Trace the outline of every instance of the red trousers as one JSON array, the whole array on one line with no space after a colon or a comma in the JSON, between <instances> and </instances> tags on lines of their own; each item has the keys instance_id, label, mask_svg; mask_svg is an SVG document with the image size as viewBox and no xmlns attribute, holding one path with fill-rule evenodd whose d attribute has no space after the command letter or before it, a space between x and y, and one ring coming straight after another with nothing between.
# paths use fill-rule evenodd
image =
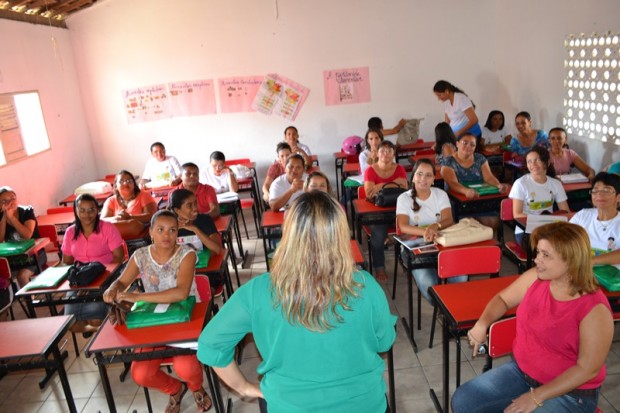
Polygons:
<instances>
[{"instance_id":1,"label":"red trousers","mask_svg":"<svg viewBox=\"0 0 620 413\"><path fill-rule=\"evenodd\" d=\"M135 383L144 387L155 388L166 394L172 395L178 392L181 387L181 382L177 379L165 373L161 368L162 363L172 362L173 368L178 377L184 382L186 382L190 391L197 391L203 386L203 372L201 364L198 361L196 355L183 355L164 359L158 359L143 361L136 361L132 362L131 369L132 377ZM142 351L147 351L150 349L145 349Z\"/></svg>"}]
</instances>

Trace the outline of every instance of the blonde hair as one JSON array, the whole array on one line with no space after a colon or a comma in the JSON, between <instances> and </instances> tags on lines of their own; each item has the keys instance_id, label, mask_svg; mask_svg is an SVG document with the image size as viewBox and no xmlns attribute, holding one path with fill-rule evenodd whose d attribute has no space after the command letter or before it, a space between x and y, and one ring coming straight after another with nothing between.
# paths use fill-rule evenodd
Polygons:
<instances>
[{"instance_id":1,"label":"blonde hair","mask_svg":"<svg viewBox=\"0 0 620 413\"><path fill-rule=\"evenodd\" d=\"M342 207L328 194L318 191L313 191L301 195L293 204L285 219L282 239L275 253L271 278L274 306L280 305L285 316L291 325L301 325L309 330L321 332L334 328L333 322L341 323L343 319L337 312L338 305L345 311L350 311L348 300L359 295L356 291L361 285L353 280L354 265L351 253L349 227Z\"/></svg>"},{"instance_id":2,"label":"blonde hair","mask_svg":"<svg viewBox=\"0 0 620 413\"><path fill-rule=\"evenodd\" d=\"M591 246L588 234L585 229L578 225L565 222L556 222L536 228L531 235L531 242L532 248L535 248L540 240L544 240L548 241L568 267L568 274L572 294L587 294L595 292L598 288L598 284L592 270L591 255Z\"/></svg>"}]
</instances>

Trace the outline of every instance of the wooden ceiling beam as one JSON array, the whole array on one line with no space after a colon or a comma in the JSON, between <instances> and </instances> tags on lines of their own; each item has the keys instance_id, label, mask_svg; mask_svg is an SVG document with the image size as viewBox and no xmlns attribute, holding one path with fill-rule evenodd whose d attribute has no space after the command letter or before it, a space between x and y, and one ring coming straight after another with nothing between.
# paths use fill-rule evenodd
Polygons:
<instances>
[{"instance_id":1,"label":"wooden ceiling beam","mask_svg":"<svg viewBox=\"0 0 620 413\"><path fill-rule=\"evenodd\" d=\"M0 10L0 18L29 23L49 26L50 25L56 27L63 28L67 29L66 23L62 20L50 19L37 15L30 15L23 13L19 13L9 10Z\"/></svg>"}]
</instances>

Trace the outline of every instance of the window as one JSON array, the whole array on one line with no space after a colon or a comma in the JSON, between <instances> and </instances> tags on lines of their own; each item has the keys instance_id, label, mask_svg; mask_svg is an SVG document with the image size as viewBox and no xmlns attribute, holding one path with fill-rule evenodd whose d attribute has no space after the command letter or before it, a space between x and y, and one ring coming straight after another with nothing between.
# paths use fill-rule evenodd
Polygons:
<instances>
[{"instance_id":1,"label":"window","mask_svg":"<svg viewBox=\"0 0 620 413\"><path fill-rule=\"evenodd\" d=\"M19 92L21 93L0 94L0 166L43 151L50 148L49 140L45 125L38 92Z\"/></svg>"},{"instance_id":2,"label":"window","mask_svg":"<svg viewBox=\"0 0 620 413\"><path fill-rule=\"evenodd\" d=\"M619 59L620 35L609 33L605 35L591 35L569 36L565 41L566 57L564 62L565 72L565 86L566 96L564 100L564 126L569 134L575 134L604 142L612 142L620 146L620 64Z\"/></svg>"}]
</instances>

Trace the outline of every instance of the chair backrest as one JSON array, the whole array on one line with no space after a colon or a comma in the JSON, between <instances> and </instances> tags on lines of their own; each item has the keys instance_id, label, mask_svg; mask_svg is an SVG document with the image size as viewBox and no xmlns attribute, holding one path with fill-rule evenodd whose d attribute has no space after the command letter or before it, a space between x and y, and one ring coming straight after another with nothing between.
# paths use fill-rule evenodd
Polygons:
<instances>
[{"instance_id":1,"label":"chair backrest","mask_svg":"<svg viewBox=\"0 0 620 413\"><path fill-rule=\"evenodd\" d=\"M207 302L211 301L212 296L211 295L211 289L209 280L208 276L204 275L200 275L196 274L195 276L195 280L198 293L202 302Z\"/></svg>"},{"instance_id":2,"label":"chair backrest","mask_svg":"<svg viewBox=\"0 0 620 413\"><path fill-rule=\"evenodd\" d=\"M452 248L441 251L438 256L438 274L439 278L443 279L461 275L498 274L500 270L501 262L501 248L498 246L473 246L475 247Z\"/></svg>"},{"instance_id":3,"label":"chair backrest","mask_svg":"<svg viewBox=\"0 0 620 413\"><path fill-rule=\"evenodd\" d=\"M49 208L47 209L47 213L48 215L52 214L69 212L73 212L73 206L67 206L63 207L57 207Z\"/></svg>"},{"instance_id":4,"label":"chair backrest","mask_svg":"<svg viewBox=\"0 0 620 413\"><path fill-rule=\"evenodd\" d=\"M49 238L53 245L55 249L59 249L58 235L55 226L51 224L46 224L48 225L43 224L45 225L39 225L38 228L40 237L45 238Z\"/></svg>"},{"instance_id":5,"label":"chair backrest","mask_svg":"<svg viewBox=\"0 0 620 413\"><path fill-rule=\"evenodd\" d=\"M11 272L8 260L4 257L0 257L0 278L3 278L9 280L11 279Z\"/></svg>"},{"instance_id":6,"label":"chair backrest","mask_svg":"<svg viewBox=\"0 0 620 413\"><path fill-rule=\"evenodd\" d=\"M513 200L510 198L506 198L501 201L500 208L500 219L503 221L511 221L514 219L513 212Z\"/></svg>"},{"instance_id":7,"label":"chair backrest","mask_svg":"<svg viewBox=\"0 0 620 413\"><path fill-rule=\"evenodd\" d=\"M248 158L238 158L240 159L236 159L226 160L225 163L226 166L238 165L239 164L244 165L252 163L250 162L252 161Z\"/></svg>"},{"instance_id":8,"label":"chair backrest","mask_svg":"<svg viewBox=\"0 0 620 413\"><path fill-rule=\"evenodd\" d=\"M366 199L366 195L364 186L363 185L358 187L358 199Z\"/></svg>"},{"instance_id":9,"label":"chair backrest","mask_svg":"<svg viewBox=\"0 0 620 413\"><path fill-rule=\"evenodd\" d=\"M489 355L493 358L500 357L504 355L512 353L512 347L514 339L516 335L516 317L512 317L507 319L499 320L491 325L489 331Z\"/></svg>"},{"instance_id":10,"label":"chair backrest","mask_svg":"<svg viewBox=\"0 0 620 413\"><path fill-rule=\"evenodd\" d=\"M357 154L353 154L355 155L347 155L346 158L346 163L358 163L359 161L359 155Z\"/></svg>"},{"instance_id":11,"label":"chair backrest","mask_svg":"<svg viewBox=\"0 0 620 413\"><path fill-rule=\"evenodd\" d=\"M512 160L512 152L510 151L504 151L502 154L503 162L505 163Z\"/></svg>"}]
</instances>

